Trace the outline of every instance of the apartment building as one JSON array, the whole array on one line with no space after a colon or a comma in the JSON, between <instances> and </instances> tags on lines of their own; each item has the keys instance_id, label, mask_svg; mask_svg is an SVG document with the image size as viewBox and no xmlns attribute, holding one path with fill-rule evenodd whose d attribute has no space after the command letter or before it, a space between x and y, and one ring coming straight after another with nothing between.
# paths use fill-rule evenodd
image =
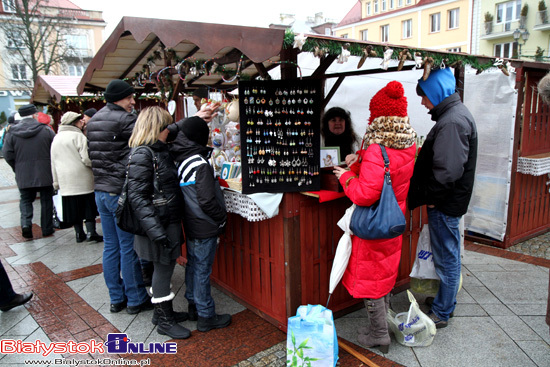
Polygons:
<instances>
[{"instance_id":1,"label":"apartment building","mask_svg":"<svg viewBox=\"0 0 550 367\"><path fill-rule=\"evenodd\" d=\"M84 10L67 0L38 1L38 7L34 10L36 27L35 32L39 30L39 21L45 22L49 19L54 19L56 23L55 28L71 51L70 55L64 58L61 63L49 71L49 75L62 75L81 76L98 49L103 45L105 24L101 11ZM24 42L8 37L0 27L0 113L4 112L6 116L15 111L22 105L28 103L33 88L32 71L25 63L24 55L29 53L24 49L21 55L18 51L25 47ZM16 11L16 0L0 0L0 23L14 22ZM50 49L43 57L52 56ZM54 33L50 37L55 37Z\"/></svg>"},{"instance_id":2,"label":"apartment building","mask_svg":"<svg viewBox=\"0 0 550 367\"><path fill-rule=\"evenodd\" d=\"M387 43L415 48L426 48L441 51L470 52L470 44L472 4L472 0L359 0L344 18L332 31L337 36L369 41Z\"/></svg>"}]
</instances>

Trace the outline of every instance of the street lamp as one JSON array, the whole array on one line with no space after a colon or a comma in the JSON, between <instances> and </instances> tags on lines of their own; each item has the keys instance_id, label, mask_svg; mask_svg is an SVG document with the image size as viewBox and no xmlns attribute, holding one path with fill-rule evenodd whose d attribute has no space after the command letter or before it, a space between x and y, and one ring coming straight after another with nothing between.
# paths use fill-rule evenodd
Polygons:
<instances>
[{"instance_id":1,"label":"street lamp","mask_svg":"<svg viewBox=\"0 0 550 367\"><path fill-rule=\"evenodd\" d=\"M522 29L524 30L517 28L513 33L513 37L514 41L518 43L519 49L518 57L521 57L521 49L522 45L518 42L520 38L520 36L523 41L523 45L525 45L525 44L529 38L530 34L527 29Z\"/></svg>"}]
</instances>

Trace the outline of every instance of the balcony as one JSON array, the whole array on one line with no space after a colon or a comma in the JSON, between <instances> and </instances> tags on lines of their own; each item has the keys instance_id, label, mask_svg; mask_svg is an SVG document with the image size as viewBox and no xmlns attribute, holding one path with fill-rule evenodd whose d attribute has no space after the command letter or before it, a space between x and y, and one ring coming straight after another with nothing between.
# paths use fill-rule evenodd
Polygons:
<instances>
[{"instance_id":1,"label":"balcony","mask_svg":"<svg viewBox=\"0 0 550 367\"><path fill-rule=\"evenodd\" d=\"M540 31L545 31L550 30L550 18L547 10L543 10L545 11L538 11L537 13L535 25L532 29Z\"/></svg>"},{"instance_id":2,"label":"balcony","mask_svg":"<svg viewBox=\"0 0 550 367\"><path fill-rule=\"evenodd\" d=\"M490 40L504 38L508 37L512 37L514 29L520 28L520 20L515 21L501 22L491 22L483 23L482 30L482 34L480 39L485 40Z\"/></svg>"}]
</instances>

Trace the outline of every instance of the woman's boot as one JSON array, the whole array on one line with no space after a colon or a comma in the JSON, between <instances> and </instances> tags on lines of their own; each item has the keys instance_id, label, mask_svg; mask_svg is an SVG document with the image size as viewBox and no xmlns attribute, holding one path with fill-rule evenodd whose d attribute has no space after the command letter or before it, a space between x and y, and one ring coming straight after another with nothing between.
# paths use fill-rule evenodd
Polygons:
<instances>
[{"instance_id":1,"label":"woman's boot","mask_svg":"<svg viewBox=\"0 0 550 367\"><path fill-rule=\"evenodd\" d=\"M384 353L388 353L391 341L388 330L388 325L386 319L386 309L384 297L377 299L368 299L366 300L368 316L369 316L370 330L368 335L360 334L358 337L358 341L364 346L370 348L377 347Z\"/></svg>"},{"instance_id":2,"label":"woman's boot","mask_svg":"<svg viewBox=\"0 0 550 367\"><path fill-rule=\"evenodd\" d=\"M155 312L158 316L157 332L162 335L167 335L173 339L186 339L191 335L190 331L177 323L174 317L174 313L172 307L172 300L174 297L174 293L171 293L168 297L152 298L151 301L154 306Z\"/></svg>"},{"instance_id":3,"label":"woman's boot","mask_svg":"<svg viewBox=\"0 0 550 367\"><path fill-rule=\"evenodd\" d=\"M85 222L87 233L86 238L87 242L95 241L96 242L103 242L103 237L96 232L96 222L94 221L87 221Z\"/></svg>"},{"instance_id":4,"label":"woman's boot","mask_svg":"<svg viewBox=\"0 0 550 367\"><path fill-rule=\"evenodd\" d=\"M173 292L167 297L172 297L172 299L171 299L165 302L169 302L172 310L172 313L177 324L178 323L183 322L188 320L190 315L186 312L178 312L174 311L173 306L173 298L174 294ZM155 307L154 313L152 318L152 322L154 325L158 325L158 321L161 314L159 309L158 311Z\"/></svg>"},{"instance_id":5,"label":"woman's boot","mask_svg":"<svg viewBox=\"0 0 550 367\"><path fill-rule=\"evenodd\" d=\"M83 229L83 227L82 223L76 223L78 224L74 224L74 228L76 236L76 242L79 243L83 242L86 238L86 235Z\"/></svg>"},{"instance_id":6,"label":"woman's boot","mask_svg":"<svg viewBox=\"0 0 550 367\"><path fill-rule=\"evenodd\" d=\"M370 326L369 315L367 311L367 326L365 326L358 328L358 334L368 335L370 331ZM385 297L384 295L385 309L387 315L389 308L390 310L390 299L391 293L388 293ZM367 305L368 299L364 299L365 305L365 309L367 309Z\"/></svg>"}]
</instances>

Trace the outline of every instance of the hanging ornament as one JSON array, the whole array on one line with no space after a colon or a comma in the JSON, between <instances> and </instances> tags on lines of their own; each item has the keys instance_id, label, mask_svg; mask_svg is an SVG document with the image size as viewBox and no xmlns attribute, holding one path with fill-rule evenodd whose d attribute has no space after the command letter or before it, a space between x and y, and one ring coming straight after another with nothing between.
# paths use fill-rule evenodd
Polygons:
<instances>
[{"instance_id":1,"label":"hanging ornament","mask_svg":"<svg viewBox=\"0 0 550 367\"><path fill-rule=\"evenodd\" d=\"M321 58L325 57L328 51L326 48L321 48L317 46L315 46L314 51L314 56L317 57Z\"/></svg>"},{"instance_id":2,"label":"hanging ornament","mask_svg":"<svg viewBox=\"0 0 550 367\"><path fill-rule=\"evenodd\" d=\"M368 57L376 57L377 55L376 51L374 51L373 46L369 45L361 51L363 51L363 54L357 65L357 69L361 68L361 67L364 63Z\"/></svg>"},{"instance_id":3,"label":"hanging ornament","mask_svg":"<svg viewBox=\"0 0 550 367\"><path fill-rule=\"evenodd\" d=\"M387 46L386 45L384 53L384 57L382 63L381 62L382 69L387 70L389 66L389 62L393 53L393 49L392 49Z\"/></svg>"},{"instance_id":4,"label":"hanging ornament","mask_svg":"<svg viewBox=\"0 0 550 367\"><path fill-rule=\"evenodd\" d=\"M403 49L403 50L399 52L399 63L397 69L399 71L401 71L404 65L404 63L407 59L412 60L412 56L409 51L408 49Z\"/></svg>"},{"instance_id":5,"label":"hanging ornament","mask_svg":"<svg viewBox=\"0 0 550 367\"><path fill-rule=\"evenodd\" d=\"M302 50L302 48L306 41L307 37L304 33L300 33L299 35L295 36L294 41L293 47Z\"/></svg>"},{"instance_id":6,"label":"hanging ornament","mask_svg":"<svg viewBox=\"0 0 550 367\"><path fill-rule=\"evenodd\" d=\"M214 74L215 73L217 68L218 68L219 64L218 64L215 62L214 62L211 67L209 72L210 74Z\"/></svg>"},{"instance_id":7,"label":"hanging ornament","mask_svg":"<svg viewBox=\"0 0 550 367\"><path fill-rule=\"evenodd\" d=\"M510 76L510 74L505 65L504 64L504 60L499 58L497 58L493 64L493 66L495 66L499 68L506 76Z\"/></svg>"},{"instance_id":8,"label":"hanging ornament","mask_svg":"<svg viewBox=\"0 0 550 367\"><path fill-rule=\"evenodd\" d=\"M425 57L423 63L424 71L422 79L425 81L427 80L434 65L434 61L432 57Z\"/></svg>"},{"instance_id":9,"label":"hanging ornament","mask_svg":"<svg viewBox=\"0 0 550 367\"><path fill-rule=\"evenodd\" d=\"M196 77L199 76L199 73L196 67L194 65L192 68L191 66L189 73L192 77Z\"/></svg>"},{"instance_id":10,"label":"hanging ornament","mask_svg":"<svg viewBox=\"0 0 550 367\"><path fill-rule=\"evenodd\" d=\"M420 52L416 52L414 58L414 59L416 66L415 65L416 69L417 69L421 68L423 63L422 54Z\"/></svg>"},{"instance_id":11,"label":"hanging ornament","mask_svg":"<svg viewBox=\"0 0 550 367\"><path fill-rule=\"evenodd\" d=\"M350 55L350 51L349 51L343 47L342 48L341 53L338 57L336 62L342 64L348 61Z\"/></svg>"},{"instance_id":12,"label":"hanging ornament","mask_svg":"<svg viewBox=\"0 0 550 367\"><path fill-rule=\"evenodd\" d=\"M512 66L510 61L507 61L506 64L506 68L509 73L513 73L515 72L515 68L513 67Z\"/></svg>"}]
</instances>

